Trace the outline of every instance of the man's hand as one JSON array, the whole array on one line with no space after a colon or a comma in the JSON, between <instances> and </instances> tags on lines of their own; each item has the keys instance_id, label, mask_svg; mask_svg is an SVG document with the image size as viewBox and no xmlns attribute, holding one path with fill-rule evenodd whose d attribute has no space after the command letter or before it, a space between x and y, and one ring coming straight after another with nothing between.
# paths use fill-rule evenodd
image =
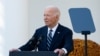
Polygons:
<instances>
[{"instance_id":1,"label":"man's hand","mask_svg":"<svg viewBox=\"0 0 100 56\"><path fill-rule=\"evenodd\" d=\"M10 52L21 51L18 49L11 49Z\"/></svg>"},{"instance_id":2,"label":"man's hand","mask_svg":"<svg viewBox=\"0 0 100 56\"><path fill-rule=\"evenodd\" d=\"M63 49L56 49L53 51L59 55L57 56L63 56L65 53Z\"/></svg>"}]
</instances>

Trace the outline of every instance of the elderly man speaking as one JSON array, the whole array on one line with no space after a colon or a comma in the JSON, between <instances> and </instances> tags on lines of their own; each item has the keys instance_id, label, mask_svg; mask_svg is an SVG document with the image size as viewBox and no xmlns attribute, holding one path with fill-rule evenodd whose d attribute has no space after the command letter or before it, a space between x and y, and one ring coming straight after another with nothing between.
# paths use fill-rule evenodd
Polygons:
<instances>
[{"instance_id":1,"label":"elderly man speaking","mask_svg":"<svg viewBox=\"0 0 100 56\"><path fill-rule=\"evenodd\" d=\"M60 18L60 9L59 11L58 7L54 6L47 6L44 11L44 18L45 26L39 27L41 28L36 29L36 31L32 38L36 37L35 38L35 39L39 39L40 36L42 36L42 40L41 41L38 45L37 48L38 46L38 51L55 51L53 52L58 54L58 56L60 56L70 53L73 49L73 45L72 34L73 36L72 30L64 26L63 26L58 22ZM17 50L24 51L30 51L34 50L35 46L34 47L35 40L29 40L26 44L21 47L17 49L13 49L10 51L19 51Z\"/></svg>"}]
</instances>

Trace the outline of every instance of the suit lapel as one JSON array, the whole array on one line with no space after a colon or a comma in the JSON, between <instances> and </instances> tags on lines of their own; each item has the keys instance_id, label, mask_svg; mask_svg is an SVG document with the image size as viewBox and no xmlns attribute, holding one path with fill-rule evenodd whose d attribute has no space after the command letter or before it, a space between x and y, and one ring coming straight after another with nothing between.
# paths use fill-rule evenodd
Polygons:
<instances>
[{"instance_id":1,"label":"suit lapel","mask_svg":"<svg viewBox=\"0 0 100 56\"><path fill-rule=\"evenodd\" d=\"M47 38L47 34L48 28L46 26L42 32L42 34L43 34L45 38Z\"/></svg>"},{"instance_id":2,"label":"suit lapel","mask_svg":"<svg viewBox=\"0 0 100 56\"><path fill-rule=\"evenodd\" d=\"M43 31L42 29L43 39L44 49L46 49L47 37L47 30L48 30L47 26L45 27L44 27Z\"/></svg>"}]
</instances>

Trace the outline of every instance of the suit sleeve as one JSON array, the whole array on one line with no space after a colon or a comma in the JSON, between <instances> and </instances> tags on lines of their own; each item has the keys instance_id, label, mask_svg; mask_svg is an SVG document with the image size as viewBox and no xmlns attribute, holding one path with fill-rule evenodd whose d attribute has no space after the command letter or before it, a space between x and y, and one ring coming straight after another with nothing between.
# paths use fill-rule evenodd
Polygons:
<instances>
[{"instance_id":1,"label":"suit sleeve","mask_svg":"<svg viewBox=\"0 0 100 56\"><path fill-rule=\"evenodd\" d=\"M38 31L36 29L36 31L32 38L24 45L19 48L21 51L30 51L34 49L38 38L37 39L38 35Z\"/></svg>"},{"instance_id":2,"label":"suit sleeve","mask_svg":"<svg viewBox=\"0 0 100 56\"><path fill-rule=\"evenodd\" d=\"M64 40L65 42L63 43L65 43L63 48L65 48L66 49L68 53L72 51L73 49L73 41L72 36L73 38L72 34L73 35L72 31L67 31L66 33L65 31Z\"/></svg>"}]
</instances>

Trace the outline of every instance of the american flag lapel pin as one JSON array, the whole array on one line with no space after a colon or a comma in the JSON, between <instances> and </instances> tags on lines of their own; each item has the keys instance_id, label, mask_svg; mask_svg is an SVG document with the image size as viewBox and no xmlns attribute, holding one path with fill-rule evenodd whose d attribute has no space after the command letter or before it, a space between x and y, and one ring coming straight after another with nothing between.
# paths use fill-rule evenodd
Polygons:
<instances>
[{"instance_id":1,"label":"american flag lapel pin","mask_svg":"<svg viewBox=\"0 0 100 56\"><path fill-rule=\"evenodd\" d=\"M59 34L60 34L60 32L56 32Z\"/></svg>"}]
</instances>

